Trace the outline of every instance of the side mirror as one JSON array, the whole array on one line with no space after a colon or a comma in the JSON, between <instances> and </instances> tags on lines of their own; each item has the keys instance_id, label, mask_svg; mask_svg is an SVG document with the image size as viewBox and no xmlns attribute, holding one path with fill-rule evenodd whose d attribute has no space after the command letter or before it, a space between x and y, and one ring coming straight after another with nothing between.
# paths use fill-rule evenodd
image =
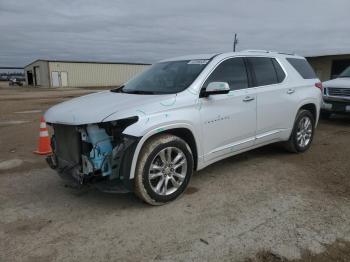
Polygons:
<instances>
[{"instance_id":1,"label":"side mirror","mask_svg":"<svg viewBox=\"0 0 350 262\"><path fill-rule=\"evenodd\" d=\"M211 95L222 94L226 94L230 92L230 88L228 83L226 82L210 82L203 92L202 97L207 97Z\"/></svg>"}]
</instances>

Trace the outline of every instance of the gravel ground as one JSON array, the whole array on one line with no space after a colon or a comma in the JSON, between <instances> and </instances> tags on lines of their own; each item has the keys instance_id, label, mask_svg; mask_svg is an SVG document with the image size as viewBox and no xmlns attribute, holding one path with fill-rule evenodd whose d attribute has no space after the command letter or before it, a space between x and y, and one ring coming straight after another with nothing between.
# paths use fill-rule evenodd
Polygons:
<instances>
[{"instance_id":1,"label":"gravel ground","mask_svg":"<svg viewBox=\"0 0 350 262\"><path fill-rule=\"evenodd\" d=\"M133 194L119 195L102 193L90 188L78 191L66 187L57 175L46 166L43 158L32 154L37 142L40 114L50 106L72 97L95 91L79 89L57 90L13 88L0 88L0 261L288 261L349 261L350 221L350 117L339 117L320 121L311 151L298 155L286 153L282 148L276 145L269 146L218 162L195 174L188 189L182 198L170 204L159 207L151 207L139 201Z\"/></svg>"}]
</instances>

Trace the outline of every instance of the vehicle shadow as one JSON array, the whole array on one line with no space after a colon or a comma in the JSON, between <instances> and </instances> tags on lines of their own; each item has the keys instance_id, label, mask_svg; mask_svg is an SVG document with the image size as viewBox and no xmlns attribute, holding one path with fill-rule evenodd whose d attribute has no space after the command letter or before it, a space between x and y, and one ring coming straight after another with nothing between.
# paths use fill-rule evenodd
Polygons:
<instances>
[{"instance_id":1,"label":"vehicle shadow","mask_svg":"<svg viewBox=\"0 0 350 262\"><path fill-rule=\"evenodd\" d=\"M111 193L103 192L99 190L93 186L86 186L82 188L78 189L76 188L72 188L68 186L63 182L63 187L64 187L63 191L67 193L78 202L82 201L85 203L89 203L90 206L97 208L101 207L109 209L109 208L116 209L123 209L135 207L138 208L146 207L147 205L140 200L133 192L125 193Z\"/></svg>"},{"instance_id":2,"label":"vehicle shadow","mask_svg":"<svg viewBox=\"0 0 350 262\"><path fill-rule=\"evenodd\" d=\"M209 166L197 172L194 172L192 180L184 194L185 195L192 195L199 191L199 186L197 182L203 178L210 184L212 180L216 180L218 176L225 172L222 168L223 166L227 168L240 168L240 166L248 164L249 162L253 163L260 158L272 157L290 154L279 144L270 145L224 159ZM82 201L98 208L101 204L104 208L118 209L133 208L137 209L151 207L138 198L133 192L121 194L119 193L105 193L100 191L93 186L89 186L81 189L77 189L66 187L67 192L78 201ZM215 177L211 175L215 173Z\"/></svg>"},{"instance_id":3,"label":"vehicle shadow","mask_svg":"<svg viewBox=\"0 0 350 262\"><path fill-rule=\"evenodd\" d=\"M294 155L285 150L285 149L281 143L275 143L227 158L212 164L202 170L195 172L189 187L185 192L185 195L195 194L199 189L199 180L204 179L209 183L217 179L220 173L226 173L222 168L239 170L243 166L251 164L255 164L265 159L269 158L284 159ZM66 188L66 191L73 197L85 203L89 202L89 203L97 208L102 205L103 207L108 209L143 208L151 207L149 205L143 202L132 192L123 194L113 193L105 193L100 191L94 187L90 186L82 189L72 189ZM336 115L328 119L320 119L320 125L335 125L339 127L348 127L350 123L350 116Z\"/></svg>"}]
</instances>

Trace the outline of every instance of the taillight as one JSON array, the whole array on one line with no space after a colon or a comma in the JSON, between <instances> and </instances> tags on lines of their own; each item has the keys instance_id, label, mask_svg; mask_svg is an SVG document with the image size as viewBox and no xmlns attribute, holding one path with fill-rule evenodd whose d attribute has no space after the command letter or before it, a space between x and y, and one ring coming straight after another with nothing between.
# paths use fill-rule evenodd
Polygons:
<instances>
[{"instance_id":1,"label":"taillight","mask_svg":"<svg viewBox=\"0 0 350 262\"><path fill-rule=\"evenodd\" d=\"M323 91L323 87L322 82L317 82L316 84L315 82L315 87L316 87L321 90L322 93Z\"/></svg>"}]
</instances>

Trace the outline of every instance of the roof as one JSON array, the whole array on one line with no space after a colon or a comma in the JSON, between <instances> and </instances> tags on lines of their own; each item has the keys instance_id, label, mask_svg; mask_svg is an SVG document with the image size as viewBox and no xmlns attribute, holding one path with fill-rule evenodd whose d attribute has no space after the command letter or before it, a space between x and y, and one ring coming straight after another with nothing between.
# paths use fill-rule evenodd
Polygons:
<instances>
[{"instance_id":1,"label":"roof","mask_svg":"<svg viewBox=\"0 0 350 262\"><path fill-rule=\"evenodd\" d=\"M26 67L27 67L35 63L40 61L47 62L67 63L80 63L97 64L115 64L132 65L151 65L146 63L122 62L109 62L103 61L105 62L99 61L86 61L68 60L50 60L42 59L38 59L25 66Z\"/></svg>"},{"instance_id":2,"label":"roof","mask_svg":"<svg viewBox=\"0 0 350 262\"><path fill-rule=\"evenodd\" d=\"M220 55L225 57L228 56L242 55L247 56L257 56L255 55L264 56L272 56L276 57L281 56L288 56L299 57L298 55L294 54L279 52L275 51L259 50L243 50L245 51L235 52L230 52L214 54L199 54L183 56L166 59L163 60L159 62L163 62L177 61L186 60L208 60Z\"/></svg>"}]
</instances>

